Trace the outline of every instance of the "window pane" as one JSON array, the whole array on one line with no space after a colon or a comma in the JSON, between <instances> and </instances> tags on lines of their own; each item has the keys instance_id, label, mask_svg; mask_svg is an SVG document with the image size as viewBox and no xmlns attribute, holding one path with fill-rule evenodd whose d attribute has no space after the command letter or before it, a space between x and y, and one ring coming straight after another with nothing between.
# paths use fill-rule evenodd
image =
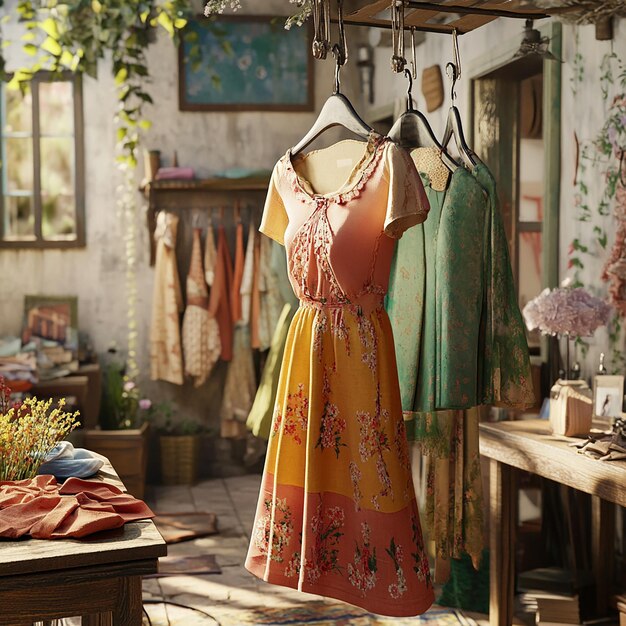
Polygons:
<instances>
[{"instance_id":1,"label":"window pane","mask_svg":"<svg viewBox=\"0 0 626 626\"><path fill-rule=\"evenodd\" d=\"M57 195L74 195L74 140L69 138L40 138L40 177L42 194Z\"/></svg>"},{"instance_id":2,"label":"window pane","mask_svg":"<svg viewBox=\"0 0 626 626\"><path fill-rule=\"evenodd\" d=\"M41 138L40 142L41 152L41 181L42 203L42 234L45 239L53 239L76 234L76 208L74 194L74 139L56 138Z\"/></svg>"},{"instance_id":3,"label":"window pane","mask_svg":"<svg viewBox=\"0 0 626 626\"><path fill-rule=\"evenodd\" d=\"M74 131L73 124L73 85L69 82L43 82L39 84L40 130L42 134L65 135L73 135Z\"/></svg>"},{"instance_id":4,"label":"window pane","mask_svg":"<svg viewBox=\"0 0 626 626\"><path fill-rule=\"evenodd\" d=\"M34 235L34 225L33 202L32 196L4 196L4 214L5 218L4 229L4 239L31 239Z\"/></svg>"},{"instance_id":5,"label":"window pane","mask_svg":"<svg viewBox=\"0 0 626 626\"><path fill-rule=\"evenodd\" d=\"M52 195L42 194L42 233L44 239L49 239L68 238L73 239L76 234L76 212L75 199L73 195Z\"/></svg>"},{"instance_id":6,"label":"window pane","mask_svg":"<svg viewBox=\"0 0 626 626\"><path fill-rule=\"evenodd\" d=\"M5 138L5 157L6 185L5 191L11 192L18 191L31 191L33 188L33 147L31 138Z\"/></svg>"},{"instance_id":7,"label":"window pane","mask_svg":"<svg viewBox=\"0 0 626 626\"><path fill-rule=\"evenodd\" d=\"M520 309L524 307L526 303L538 295L542 290L542 232L521 232L519 235L519 261L518 265L519 269L519 283L518 288ZM534 331L528 335L529 345L531 347L540 345L540 336L538 331Z\"/></svg>"},{"instance_id":8,"label":"window pane","mask_svg":"<svg viewBox=\"0 0 626 626\"><path fill-rule=\"evenodd\" d=\"M520 144L520 197L519 222L543 222L543 200L544 184L543 180L544 160L544 144L542 139L521 139Z\"/></svg>"},{"instance_id":9,"label":"window pane","mask_svg":"<svg viewBox=\"0 0 626 626\"><path fill-rule=\"evenodd\" d=\"M29 87L24 95L20 90L12 90L4 89L5 101L3 127L3 133L10 133L23 132L32 133L32 97L30 89Z\"/></svg>"}]
</instances>

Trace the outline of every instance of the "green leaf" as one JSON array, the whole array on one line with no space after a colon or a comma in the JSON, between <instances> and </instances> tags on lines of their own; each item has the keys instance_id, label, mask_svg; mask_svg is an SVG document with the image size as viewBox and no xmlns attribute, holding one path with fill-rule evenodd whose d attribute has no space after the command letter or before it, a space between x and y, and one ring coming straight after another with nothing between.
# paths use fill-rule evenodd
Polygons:
<instances>
[{"instance_id":1,"label":"green leaf","mask_svg":"<svg viewBox=\"0 0 626 626\"><path fill-rule=\"evenodd\" d=\"M47 18L38 24L41 29L50 37L57 39L59 38L59 33L56 21L52 18Z\"/></svg>"},{"instance_id":2,"label":"green leaf","mask_svg":"<svg viewBox=\"0 0 626 626\"><path fill-rule=\"evenodd\" d=\"M124 140L127 134L127 128L123 127L119 127L117 130L117 141L120 142Z\"/></svg>"},{"instance_id":3,"label":"green leaf","mask_svg":"<svg viewBox=\"0 0 626 626\"><path fill-rule=\"evenodd\" d=\"M145 10L140 13L140 19L143 24L145 24L147 19L148 18L150 14L150 10L148 9L149 10Z\"/></svg>"},{"instance_id":4,"label":"green leaf","mask_svg":"<svg viewBox=\"0 0 626 626\"><path fill-rule=\"evenodd\" d=\"M67 50L63 50L59 61L61 65L62 65L69 68L73 65L74 56L71 52Z\"/></svg>"},{"instance_id":5,"label":"green leaf","mask_svg":"<svg viewBox=\"0 0 626 626\"><path fill-rule=\"evenodd\" d=\"M57 40L50 36L43 41L40 47L54 56L60 56L62 52L62 49L60 45Z\"/></svg>"},{"instance_id":6,"label":"green leaf","mask_svg":"<svg viewBox=\"0 0 626 626\"><path fill-rule=\"evenodd\" d=\"M26 33L24 33L21 37L21 39L24 41L34 41L36 38L35 34L31 31L30 31Z\"/></svg>"},{"instance_id":7,"label":"green leaf","mask_svg":"<svg viewBox=\"0 0 626 626\"><path fill-rule=\"evenodd\" d=\"M92 9L95 14L97 14L101 13L103 7L99 0L92 0L91 5Z\"/></svg>"},{"instance_id":8,"label":"green leaf","mask_svg":"<svg viewBox=\"0 0 626 626\"><path fill-rule=\"evenodd\" d=\"M144 130L149 130L152 126L152 122L148 120L141 120L139 123L139 127Z\"/></svg>"},{"instance_id":9,"label":"green leaf","mask_svg":"<svg viewBox=\"0 0 626 626\"><path fill-rule=\"evenodd\" d=\"M35 56L36 55L38 51L38 47L33 44L25 44L23 47L24 51L31 56Z\"/></svg>"},{"instance_id":10,"label":"green leaf","mask_svg":"<svg viewBox=\"0 0 626 626\"><path fill-rule=\"evenodd\" d=\"M125 82L125 81L128 76L128 72L126 68L127 67L123 67L116 73L115 77L115 81L116 85L120 85Z\"/></svg>"},{"instance_id":11,"label":"green leaf","mask_svg":"<svg viewBox=\"0 0 626 626\"><path fill-rule=\"evenodd\" d=\"M170 17L165 11L161 11L157 18L157 23L160 25L172 36L174 35L174 23Z\"/></svg>"},{"instance_id":12,"label":"green leaf","mask_svg":"<svg viewBox=\"0 0 626 626\"><path fill-rule=\"evenodd\" d=\"M174 20L174 27L176 30L180 30L185 27L188 21L187 19L183 18L178 18Z\"/></svg>"}]
</instances>

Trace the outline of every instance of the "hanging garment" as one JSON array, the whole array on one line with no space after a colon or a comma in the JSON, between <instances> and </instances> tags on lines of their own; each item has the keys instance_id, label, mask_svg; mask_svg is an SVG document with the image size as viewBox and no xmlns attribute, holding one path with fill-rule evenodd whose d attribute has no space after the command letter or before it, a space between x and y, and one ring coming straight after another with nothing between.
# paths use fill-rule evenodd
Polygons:
<instances>
[{"instance_id":1,"label":"hanging garment","mask_svg":"<svg viewBox=\"0 0 626 626\"><path fill-rule=\"evenodd\" d=\"M206 234L204 260L204 273L209 295L209 310L211 301L210 297L211 291L215 278L215 271L217 259L217 252L214 237L212 224L209 223ZM207 329L209 353L218 361L221 353L221 341L218 321L213 314L209 311Z\"/></svg>"},{"instance_id":2,"label":"hanging garment","mask_svg":"<svg viewBox=\"0 0 626 626\"><path fill-rule=\"evenodd\" d=\"M251 287L250 321L251 341L253 349L260 349L261 345L260 336L260 328L259 323L261 303L261 294L260 290L261 286L261 237L256 237L254 241L253 256L253 271Z\"/></svg>"},{"instance_id":3,"label":"hanging garment","mask_svg":"<svg viewBox=\"0 0 626 626\"><path fill-rule=\"evenodd\" d=\"M249 413L246 424L255 436L268 440L270 436L272 421L278 388L279 376L289 329L292 319L297 309L287 302L284 307L276 327L269 352L263 370L260 383L256 393L253 405Z\"/></svg>"},{"instance_id":4,"label":"hanging garment","mask_svg":"<svg viewBox=\"0 0 626 626\"><path fill-rule=\"evenodd\" d=\"M219 328L221 347L220 358L224 361L231 361L233 353L233 327L231 307L231 289L233 274L233 269L224 228L222 224L218 228L218 242L214 282L211 290L209 306L209 313L216 318Z\"/></svg>"},{"instance_id":5,"label":"hanging garment","mask_svg":"<svg viewBox=\"0 0 626 626\"><path fill-rule=\"evenodd\" d=\"M183 305L175 251L177 229L179 218L171 213L159 212L154 236L157 243L153 295L153 306L150 333L151 380L162 380L179 385L183 385L183 372L180 330L180 315Z\"/></svg>"},{"instance_id":6,"label":"hanging garment","mask_svg":"<svg viewBox=\"0 0 626 626\"><path fill-rule=\"evenodd\" d=\"M215 330L215 319L212 320L208 310L209 300L209 294L206 283L202 259L201 240L201 231L198 227L193 230L192 252L189 271L186 286L187 306L184 314L182 328L182 339L185 369L185 374L193 378L194 386L199 387L207 380L220 354L220 341L216 342L211 334L211 325Z\"/></svg>"},{"instance_id":7,"label":"hanging garment","mask_svg":"<svg viewBox=\"0 0 626 626\"><path fill-rule=\"evenodd\" d=\"M247 434L245 423L252 405L256 391L256 383L249 327L248 323L240 319L242 314L241 294L240 292L244 268L244 256L243 225L238 223L236 231L236 240L235 267L232 284L231 295L231 302L233 321L235 323L233 357L228 367L221 408L221 436L225 438L245 438Z\"/></svg>"},{"instance_id":8,"label":"hanging garment","mask_svg":"<svg viewBox=\"0 0 626 626\"><path fill-rule=\"evenodd\" d=\"M231 309L233 322L237 323L243 318L242 309L242 298L241 291L244 269L244 252L243 229L243 225L240 221L236 227L236 238L235 259L232 284L231 289Z\"/></svg>"},{"instance_id":9,"label":"hanging garment","mask_svg":"<svg viewBox=\"0 0 626 626\"><path fill-rule=\"evenodd\" d=\"M484 310L481 328L484 332L480 344L485 348L478 353L482 358L482 380L481 385L482 403L507 408L525 409L534 405L535 400L525 327L519 305L509 255L508 243L500 209L495 179L487 167L480 162L472 173L487 192L489 227L484 264L487 269L487 281L484 300Z\"/></svg>"},{"instance_id":10,"label":"hanging garment","mask_svg":"<svg viewBox=\"0 0 626 626\"><path fill-rule=\"evenodd\" d=\"M215 277L215 270L217 259L217 253L212 225L210 222L206 233L205 248L204 263L205 279L208 286L212 287Z\"/></svg>"},{"instance_id":11,"label":"hanging garment","mask_svg":"<svg viewBox=\"0 0 626 626\"><path fill-rule=\"evenodd\" d=\"M452 173L446 191L434 190L427 173L422 173L432 211L420 234L405 237L398 243L392 267L387 305L397 347L399 376L404 409L410 420L414 414L449 409L465 409L484 404L524 409L533 404L533 393L527 344L508 257L508 249L491 175L485 165L479 164L472 173L460 167ZM421 329L414 326L420 315L413 312L416 302L424 301ZM419 440L419 423L409 424L409 433ZM415 158L433 150L421 147L412 153ZM494 341L499 347L494 357Z\"/></svg>"},{"instance_id":12,"label":"hanging garment","mask_svg":"<svg viewBox=\"0 0 626 626\"><path fill-rule=\"evenodd\" d=\"M291 279L301 303L290 327L282 365L273 424L246 567L251 572L269 582L350 602L373 612L393 616L417 615L427 610L434 601L427 556L424 549L401 410L391 327L383 306L394 242L405 229L426 219L428 205L419 176L407 156L393 144L372 131L364 152L344 184L335 192L321 195L296 170L307 158L309 171L324 161L363 144L345 141L322 151L293 159L289 151L275 167L260 230L287 247Z\"/></svg>"},{"instance_id":13,"label":"hanging garment","mask_svg":"<svg viewBox=\"0 0 626 626\"><path fill-rule=\"evenodd\" d=\"M242 300L242 309L241 320L246 323L250 324L251 318L252 295L254 274L254 255L255 243L258 237L252 219L249 225L249 229L244 262L240 292Z\"/></svg>"},{"instance_id":14,"label":"hanging garment","mask_svg":"<svg viewBox=\"0 0 626 626\"><path fill-rule=\"evenodd\" d=\"M247 420L247 426L255 436L265 439L269 439L272 419L278 386L278 381L289 327L298 305L298 300L293 291L289 278L285 249L278 242L272 241L272 268L277 280L278 289L281 299L286 302L282 310L274 331L270 348L265 364L255 399Z\"/></svg>"},{"instance_id":15,"label":"hanging garment","mask_svg":"<svg viewBox=\"0 0 626 626\"><path fill-rule=\"evenodd\" d=\"M273 248L272 241L266 237L261 237L259 260L259 305L258 328L259 349L263 351L270 348L274 331L285 302L281 296L279 286L279 279L274 270L273 263Z\"/></svg>"}]
</instances>

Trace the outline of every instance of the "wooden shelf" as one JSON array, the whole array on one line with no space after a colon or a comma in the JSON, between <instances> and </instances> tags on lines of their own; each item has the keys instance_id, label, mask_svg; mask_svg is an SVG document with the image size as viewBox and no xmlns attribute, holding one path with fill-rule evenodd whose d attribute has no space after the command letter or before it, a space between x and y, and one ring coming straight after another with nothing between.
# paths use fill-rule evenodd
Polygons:
<instances>
[{"instance_id":1,"label":"wooden shelf","mask_svg":"<svg viewBox=\"0 0 626 626\"><path fill-rule=\"evenodd\" d=\"M270 183L270 173L265 176L238 178L176 179L156 180L145 183L139 188L148 200L147 225L150 235L150 264L154 265L156 252L154 238L154 233L156 226L156 215L158 211L183 211L199 209L209 209L215 207L235 206L233 200L249 201L257 204L263 200Z\"/></svg>"},{"instance_id":2,"label":"wooden shelf","mask_svg":"<svg viewBox=\"0 0 626 626\"><path fill-rule=\"evenodd\" d=\"M182 179L176 179L156 180L146 183L141 189L144 193L155 192L210 192L214 193L221 192L247 192L266 191L269 185L270 179L269 173L267 176L257 177L233 178Z\"/></svg>"}]
</instances>

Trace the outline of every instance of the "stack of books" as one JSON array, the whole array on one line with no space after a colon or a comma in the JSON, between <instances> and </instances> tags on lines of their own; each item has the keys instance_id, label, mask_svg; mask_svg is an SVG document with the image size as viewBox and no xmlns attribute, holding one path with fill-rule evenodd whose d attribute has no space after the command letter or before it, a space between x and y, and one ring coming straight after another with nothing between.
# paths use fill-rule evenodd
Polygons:
<instances>
[{"instance_id":1,"label":"stack of books","mask_svg":"<svg viewBox=\"0 0 626 626\"><path fill-rule=\"evenodd\" d=\"M572 572L558 568L540 568L521 573L518 580L518 586L522 593L519 598L527 613L535 612L535 620L538 626L582 625L589 616L589 609L593 602L593 578L589 572Z\"/></svg>"},{"instance_id":2,"label":"stack of books","mask_svg":"<svg viewBox=\"0 0 626 626\"><path fill-rule=\"evenodd\" d=\"M573 624L578 625L582 623L581 619L579 597L576 593L575 595L536 592L535 596L537 601L536 624L539 626L551 626L554 624Z\"/></svg>"}]
</instances>

